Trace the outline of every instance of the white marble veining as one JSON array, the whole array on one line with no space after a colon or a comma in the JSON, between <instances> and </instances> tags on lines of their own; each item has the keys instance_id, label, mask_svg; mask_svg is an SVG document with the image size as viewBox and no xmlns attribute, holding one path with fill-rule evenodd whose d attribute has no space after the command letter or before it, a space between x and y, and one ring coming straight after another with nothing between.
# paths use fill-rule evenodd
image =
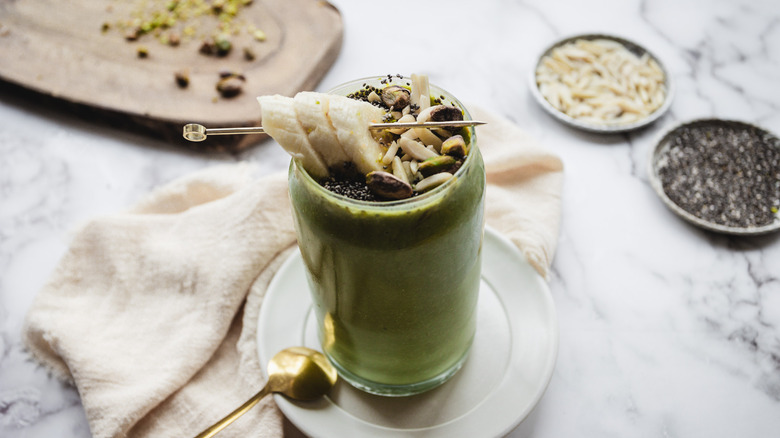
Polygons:
<instances>
[{"instance_id":1,"label":"white marble veining","mask_svg":"<svg viewBox=\"0 0 780 438\"><path fill-rule=\"evenodd\" d=\"M464 101L488 107L512 119L545 146L561 156L566 167L562 227L551 282L561 330L558 362L548 390L534 414L510 437L780 437L780 235L740 238L710 234L684 223L663 206L650 187L645 169L656 136L675 123L702 117L718 117L750 121L780 134L780 3L776 0L581 0L396 1L391 3L333 0L343 15L345 31L342 53L319 87L322 91L348 79L378 74L422 72ZM288 157L270 141L238 155L205 156L173 149L157 141L99 126L0 94L0 437L90 437L77 392L53 379L24 352L20 339L22 320L34 297L65 250L70 230L89 217L122 209L159 184L217 162L247 160L260 163L263 173L285 168ZM568 129L544 113L531 98L526 80L536 55L554 39L582 32L608 32L635 40L661 57L676 82L676 97L669 113L648 129L625 135L599 136Z\"/></svg>"}]
</instances>

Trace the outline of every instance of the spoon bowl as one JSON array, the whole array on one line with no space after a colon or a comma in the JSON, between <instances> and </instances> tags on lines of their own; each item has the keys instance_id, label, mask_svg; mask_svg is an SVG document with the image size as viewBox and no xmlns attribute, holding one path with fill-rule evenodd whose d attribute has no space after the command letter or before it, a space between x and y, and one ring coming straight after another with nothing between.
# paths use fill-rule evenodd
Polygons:
<instances>
[{"instance_id":1,"label":"spoon bowl","mask_svg":"<svg viewBox=\"0 0 780 438\"><path fill-rule=\"evenodd\" d=\"M271 392L280 393L294 400L308 401L317 399L328 393L335 384L338 376L335 369L323 354L305 347L292 347L281 351L272 358L268 365L268 371L269 377L268 384L272 385Z\"/></svg>"},{"instance_id":2,"label":"spoon bowl","mask_svg":"<svg viewBox=\"0 0 780 438\"><path fill-rule=\"evenodd\" d=\"M315 400L327 394L337 381L338 376L336 370L322 353L305 347L290 347L279 352L273 356L267 367L268 375L267 383L260 391L241 406L213 425L196 436L196 438L205 438L212 437L250 409L269 393L279 393L295 400L308 401Z\"/></svg>"}]
</instances>

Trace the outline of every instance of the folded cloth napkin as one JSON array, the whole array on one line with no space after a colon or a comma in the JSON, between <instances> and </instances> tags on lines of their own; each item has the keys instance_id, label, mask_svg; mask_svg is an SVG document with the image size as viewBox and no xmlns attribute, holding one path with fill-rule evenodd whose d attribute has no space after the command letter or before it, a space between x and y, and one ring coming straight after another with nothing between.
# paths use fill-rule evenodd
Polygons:
<instances>
[{"instance_id":1,"label":"folded cloth napkin","mask_svg":"<svg viewBox=\"0 0 780 438\"><path fill-rule=\"evenodd\" d=\"M256 348L256 323L266 289L277 269L296 247L285 173L254 179L249 164L213 167L182 178L160 188L129 210L92 220L76 231L69 248L28 312L23 337L31 354L59 377L74 384L78 390L94 437L178 437L195 435L248 399L264 384ZM563 174L561 160L538 146L510 121L475 108L473 114L489 124L478 128L479 144L485 159L488 183L486 205L487 223L514 242L540 274L546 278L557 242ZM277 437L283 434L282 416L270 396L222 432L221 436Z\"/></svg>"}]
</instances>

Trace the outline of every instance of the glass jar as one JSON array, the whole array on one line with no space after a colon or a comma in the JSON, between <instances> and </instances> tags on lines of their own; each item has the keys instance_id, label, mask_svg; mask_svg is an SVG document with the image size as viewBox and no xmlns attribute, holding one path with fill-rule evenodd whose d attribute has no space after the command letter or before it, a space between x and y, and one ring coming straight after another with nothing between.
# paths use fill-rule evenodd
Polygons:
<instances>
[{"instance_id":1,"label":"glass jar","mask_svg":"<svg viewBox=\"0 0 780 438\"><path fill-rule=\"evenodd\" d=\"M365 392L389 396L403 396L419 393L438 386L455 374L465 361L474 336L481 267L481 254L484 218L485 171L473 128L465 128L470 141L469 152L462 166L451 179L431 191L404 200L383 202L358 201L329 191L312 178L295 159L289 167L289 186L299 247L305 264L323 351L346 381ZM330 93L345 95L360 89L366 83L380 87L381 77L350 82L336 88ZM431 95L444 97L464 110L464 119L470 119L468 111L446 91L431 85Z\"/></svg>"}]
</instances>

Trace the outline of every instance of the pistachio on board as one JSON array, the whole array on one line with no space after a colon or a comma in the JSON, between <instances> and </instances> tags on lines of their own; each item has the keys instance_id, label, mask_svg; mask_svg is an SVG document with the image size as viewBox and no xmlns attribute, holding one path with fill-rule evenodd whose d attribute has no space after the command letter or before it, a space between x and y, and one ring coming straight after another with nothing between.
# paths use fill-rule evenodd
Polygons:
<instances>
[{"instance_id":1,"label":"pistachio on board","mask_svg":"<svg viewBox=\"0 0 780 438\"><path fill-rule=\"evenodd\" d=\"M242 75L229 75L221 78L217 83L216 88L222 97L229 98L234 97L241 93L245 80Z\"/></svg>"}]
</instances>

